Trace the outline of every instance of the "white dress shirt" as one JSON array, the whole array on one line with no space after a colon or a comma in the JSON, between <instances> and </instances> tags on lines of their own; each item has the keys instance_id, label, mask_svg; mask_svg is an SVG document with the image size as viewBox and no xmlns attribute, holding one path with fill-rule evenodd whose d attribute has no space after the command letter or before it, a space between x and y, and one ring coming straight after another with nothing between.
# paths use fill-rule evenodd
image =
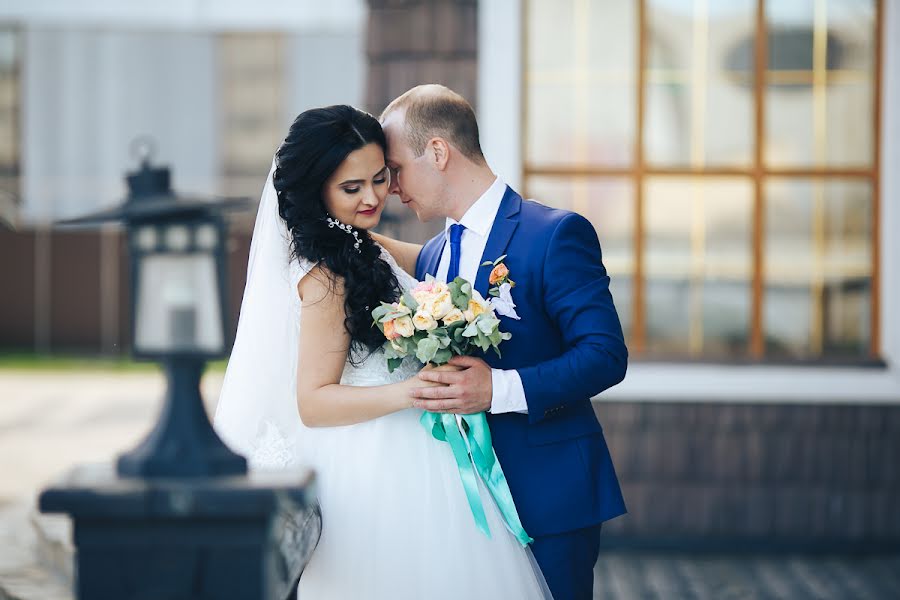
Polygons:
<instances>
[{"instance_id":1,"label":"white dress shirt","mask_svg":"<svg viewBox=\"0 0 900 600\"><path fill-rule=\"evenodd\" d=\"M506 189L506 184L498 177L477 201L468 209L459 222L465 229L462 234L460 248L459 275L473 284L475 283L489 235ZM516 370L491 369L493 389L490 412L495 414L509 412L527 413L527 403L521 379ZM446 282L450 262L449 227L457 222L448 217L445 224L445 243L437 270L436 279ZM485 260L493 260L498 257L485 257Z\"/></svg>"}]
</instances>

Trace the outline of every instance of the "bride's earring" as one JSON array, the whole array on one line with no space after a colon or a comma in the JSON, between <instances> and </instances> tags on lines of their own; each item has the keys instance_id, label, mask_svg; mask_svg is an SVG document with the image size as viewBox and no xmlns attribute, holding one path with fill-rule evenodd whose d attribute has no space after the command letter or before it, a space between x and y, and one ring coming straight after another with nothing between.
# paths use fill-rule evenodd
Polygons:
<instances>
[{"instance_id":1,"label":"bride's earring","mask_svg":"<svg viewBox=\"0 0 900 600\"><path fill-rule=\"evenodd\" d=\"M337 227L340 229L353 236L355 240L354 247L358 253L362 253L360 248L361 242L358 231L354 230L352 226L342 223L338 220L328 216L326 220L327 220L329 228Z\"/></svg>"}]
</instances>

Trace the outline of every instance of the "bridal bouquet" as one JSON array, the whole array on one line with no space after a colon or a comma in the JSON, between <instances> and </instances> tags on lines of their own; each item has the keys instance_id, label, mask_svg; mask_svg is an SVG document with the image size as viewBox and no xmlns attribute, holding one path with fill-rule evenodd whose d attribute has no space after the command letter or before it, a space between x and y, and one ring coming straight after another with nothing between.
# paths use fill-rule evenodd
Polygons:
<instances>
[{"instance_id":1,"label":"bridal bouquet","mask_svg":"<svg viewBox=\"0 0 900 600\"><path fill-rule=\"evenodd\" d=\"M398 302L384 303L371 312L376 324L385 336L384 350L391 373L408 356L414 356L424 364L443 365L455 355L470 355L477 348L485 352L492 348L500 356L499 344L512 336L499 330L500 322L496 315L492 301L486 301L468 281L460 277L446 285L429 276L427 280L418 284L415 288L404 293Z\"/></svg>"},{"instance_id":2,"label":"bridal bouquet","mask_svg":"<svg viewBox=\"0 0 900 600\"><path fill-rule=\"evenodd\" d=\"M498 313L518 320L510 293L513 284L501 257L483 266L492 265L490 301L485 300L470 282L460 277L445 285L430 276L414 288L404 293L398 302L382 304L372 312L375 323L385 335L384 351L391 373L407 356L414 356L424 364L443 365L456 355L470 355L477 349L486 352L491 348L500 356L499 343L512 337L510 333L500 331ZM478 528L487 536L491 536L478 488L476 472L495 501L506 526L523 546L533 541L523 529L504 475L492 445L490 430L484 413L457 415L424 411L419 421L435 439L450 444L470 508Z\"/></svg>"}]
</instances>

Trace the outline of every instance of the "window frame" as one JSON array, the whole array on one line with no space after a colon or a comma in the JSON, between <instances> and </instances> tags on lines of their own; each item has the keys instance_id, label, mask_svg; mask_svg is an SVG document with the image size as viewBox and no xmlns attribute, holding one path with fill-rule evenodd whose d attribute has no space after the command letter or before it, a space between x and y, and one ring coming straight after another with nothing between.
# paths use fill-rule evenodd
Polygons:
<instances>
[{"instance_id":1,"label":"window frame","mask_svg":"<svg viewBox=\"0 0 900 600\"><path fill-rule=\"evenodd\" d=\"M875 142L872 169L760 169L761 155L752 169L706 169L703 174L754 176L754 188L762 188L767 176L831 176L870 177L873 192L872 271L872 312L871 359L849 364L825 360L791 363L767 361L762 354L761 326L753 345L755 353L746 360L719 364L703 359L660 361L647 360L634 353L627 381L602 396L606 399L720 401L783 401L900 402L900 316L880 308L900 305L900 276L882 265L887 257L889 266L900 264L900 241L894 241L888 232L900 230L900 203L883 205L882 198L900 197L900 174L880 167L889 164L900 164L900 136L887 133L900 127L900 105L900 76L890 77L891 69L900 73L900 8L878 0L876 8L875 75ZM478 108L483 147L494 170L512 186L521 190L526 175L539 174L526 169L524 158L525 97L524 80L526 37L525 28L526 0L499 0L479 3L479 85ZM754 296L762 297L762 243L754 244ZM762 234L762 189L757 189L754 207L754 237ZM633 170L610 169L598 174L635 177ZM754 301L753 318L762 323L762 302ZM756 103L757 127L764 124L761 101ZM758 0L756 17L765 26L762 0ZM646 0L639 0L639 18L644 21ZM654 174L672 175L668 169L648 169ZM561 175L584 174L565 169L553 171ZM643 97L643 73L637 88ZM635 133L639 143L643 143L643 131ZM762 153L764 145L757 144L756 154ZM767 61L756 60L757 70ZM757 74L757 88L761 88L762 80ZM696 175L679 169L679 175ZM643 257L635 256L638 266ZM647 63L643 55L639 64Z\"/></svg>"}]
</instances>

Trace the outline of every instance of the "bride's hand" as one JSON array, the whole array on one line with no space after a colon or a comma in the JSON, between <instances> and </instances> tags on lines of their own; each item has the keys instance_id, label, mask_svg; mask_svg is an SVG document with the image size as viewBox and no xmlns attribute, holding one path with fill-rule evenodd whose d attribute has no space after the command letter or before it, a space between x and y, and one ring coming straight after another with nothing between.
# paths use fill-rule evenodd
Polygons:
<instances>
[{"instance_id":1,"label":"bride's hand","mask_svg":"<svg viewBox=\"0 0 900 600\"><path fill-rule=\"evenodd\" d=\"M408 401L408 407L412 408L414 399L409 393L414 389L432 387L444 387L445 384L424 381L418 378L418 376L414 376L401 383L402 389ZM460 370L460 368L447 364L439 366L435 366L429 363L422 370L449 371L453 371Z\"/></svg>"},{"instance_id":2,"label":"bride's hand","mask_svg":"<svg viewBox=\"0 0 900 600\"><path fill-rule=\"evenodd\" d=\"M430 363L429 363L421 370L426 371L439 371L437 372L446 371L458 371L463 370L463 367L458 366L449 364L445 364L436 366Z\"/></svg>"}]
</instances>

